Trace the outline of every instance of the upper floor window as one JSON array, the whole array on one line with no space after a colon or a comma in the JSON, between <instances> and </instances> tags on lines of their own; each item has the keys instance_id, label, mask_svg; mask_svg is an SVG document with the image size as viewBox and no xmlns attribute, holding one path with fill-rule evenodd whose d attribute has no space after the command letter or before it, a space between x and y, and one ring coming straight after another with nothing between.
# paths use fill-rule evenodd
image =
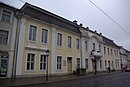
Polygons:
<instances>
[{"instance_id":1,"label":"upper floor window","mask_svg":"<svg viewBox=\"0 0 130 87\"><path fill-rule=\"evenodd\" d=\"M95 43L93 43L93 49L95 52Z\"/></svg>"},{"instance_id":2,"label":"upper floor window","mask_svg":"<svg viewBox=\"0 0 130 87\"><path fill-rule=\"evenodd\" d=\"M7 44L8 40L8 31L2 30L0 30L0 44Z\"/></svg>"},{"instance_id":3,"label":"upper floor window","mask_svg":"<svg viewBox=\"0 0 130 87\"><path fill-rule=\"evenodd\" d=\"M109 48L107 48L108 54L109 56Z\"/></svg>"},{"instance_id":4,"label":"upper floor window","mask_svg":"<svg viewBox=\"0 0 130 87\"><path fill-rule=\"evenodd\" d=\"M62 57L61 56L57 56L57 70L62 69Z\"/></svg>"},{"instance_id":5,"label":"upper floor window","mask_svg":"<svg viewBox=\"0 0 130 87\"><path fill-rule=\"evenodd\" d=\"M111 48L111 55L113 55L113 50Z\"/></svg>"},{"instance_id":6,"label":"upper floor window","mask_svg":"<svg viewBox=\"0 0 130 87\"><path fill-rule=\"evenodd\" d=\"M99 52L101 52L101 45L99 45Z\"/></svg>"},{"instance_id":7,"label":"upper floor window","mask_svg":"<svg viewBox=\"0 0 130 87\"><path fill-rule=\"evenodd\" d=\"M41 42L43 43L47 43L48 30L44 29L42 29L42 35Z\"/></svg>"},{"instance_id":8,"label":"upper floor window","mask_svg":"<svg viewBox=\"0 0 130 87\"><path fill-rule=\"evenodd\" d=\"M58 46L62 46L62 34L58 33L57 36L57 44Z\"/></svg>"},{"instance_id":9,"label":"upper floor window","mask_svg":"<svg viewBox=\"0 0 130 87\"><path fill-rule=\"evenodd\" d=\"M36 35L37 27L32 25L30 25L29 36L29 40L34 41L36 41Z\"/></svg>"},{"instance_id":10,"label":"upper floor window","mask_svg":"<svg viewBox=\"0 0 130 87\"><path fill-rule=\"evenodd\" d=\"M104 46L104 54L106 54L106 48Z\"/></svg>"},{"instance_id":11,"label":"upper floor window","mask_svg":"<svg viewBox=\"0 0 130 87\"><path fill-rule=\"evenodd\" d=\"M2 16L1 21L8 22L10 22L11 18L11 12L4 10L2 12Z\"/></svg>"},{"instance_id":12,"label":"upper floor window","mask_svg":"<svg viewBox=\"0 0 130 87\"><path fill-rule=\"evenodd\" d=\"M85 50L88 50L88 44L86 40L85 43Z\"/></svg>"},{"instance_id":13,"label":"upper floor window","mask_svg":"<svg viewBox=\"0 0 130 87\"><path fill-rule=\"evenodd\" d=\"M79 49L80 47L79 43L80 45L80 43L79 39L76 39L77 44L76 48Z\"/></svg>"},{"instance_id":14,"label":"upper floor window","mask_svg":"<svg viewBox=\"0 0 130 87\"><path fill-rule=\"evenodd\" d=\"M35 54L28 53L27 58L27 65L26 69L29 70L34 70L34 64L35 58Z\"/></svg>"},{"instance_id":15,"label":"upper floor window","mask_svg":"<svg viewBox=\"0 0 130 87\"><path fill-rule=\"evenodd\" d=\"M72 37L70 36L68 36L68 47L71 48L72 42Z\"/></svg>"}]
</instances>

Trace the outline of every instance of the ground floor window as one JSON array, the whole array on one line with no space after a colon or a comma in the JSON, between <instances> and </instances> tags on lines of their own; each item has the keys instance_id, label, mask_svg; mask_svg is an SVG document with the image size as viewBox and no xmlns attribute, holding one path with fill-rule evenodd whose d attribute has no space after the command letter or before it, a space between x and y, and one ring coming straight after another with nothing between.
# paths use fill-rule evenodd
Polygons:
<instances>
[{"instance_id":1,"label":"ground floor window","mask_svg":"<svg viewBox=\"0 0 130 87\"><path fill-rule=\"evenodd\" d=\"M63 69L62 68L62 57L61 56L57 56L57 70Z\"/></svg>"},{"instance_id":2,"label":"ground floor window","mask_svg":"<svg viewBox=\"0 0 130 87\"><path fill-rule=\"evenodd\" d=\"M85 59L86 70L88 67L88 59Z\"/></svg>"},{"instance_id":3,"label":"ground floor window","mask_svg":"<svg viewBox=\"0 0 130 87\"><path fill-rule=\"evenodd\" d=\"M80 58L77 58L77 67L79 70L80 66Z\"/></svg>"},{"instance_id":4,"label":"ground floor window","mask_svg":"<svg viewBox=\"0 0 130 87\"><path fill-rule=\"evenodd\" d=\"M102 68L102 60L100 60L100 68Z\"/></svg>"},{"instance_id":5,"label":"ground floor window","mask_svg":"<svg viewBox=\"0 0 130 87\"><path fill-rule=\"evenodd\" d=\"M29 53L27 55L27 65L26 69L29 70L34 70L34 66L35 58L35 54Z\"/></svg>"},{"instance_id":6,"label":"ground floor window","mask_svg":"<svg viewBox=\"0 0 130 87\"><path fill-rule=\"evenodd\" d=\"M40 60L40 70L46 70L46 64L47 62L46 55L41 55Z\"/></svg>"}]
</instances>

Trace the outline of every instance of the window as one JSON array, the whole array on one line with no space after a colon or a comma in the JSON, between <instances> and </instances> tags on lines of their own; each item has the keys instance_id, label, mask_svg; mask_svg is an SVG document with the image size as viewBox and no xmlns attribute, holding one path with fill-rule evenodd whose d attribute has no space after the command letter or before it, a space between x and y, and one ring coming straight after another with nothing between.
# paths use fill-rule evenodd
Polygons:
<instances>
[{"instance_id":1,"label":"window","mask_svg":"<svg viewBox=\"0 0 130 87\"><path fill-rule=\"evenodd\" d=\"M102 60L100 60L100 68L102 68Z\"/></svg>"},{"instance_id":2,"label":"window","mask_svg":"<svg viewBox=\"0 0 130 87\"><path fill-rule=\"evenodd\" d=\"M79 46L80 42L79 39L76 39L77 45L77 47L75 48L79 49L80 45Z\"/></svg>"},{"instance_id":3,"label":"window","mask_svg":"<svg viewBox=\"0 0 130 87\"><path fill-rule=\"evenodd\" d=\"M88 59L85 59L86 69L88 68Z\"/></svg>"},{"instance_id":4,"label":"window","mask_svg":"<svg viewBox=\"0 0 130 87\"><path fill-rule=\"evenodd\" d=\"M0 44L7 44L8 40L8 31L2 30L0 30Z\"/></svg>"},{"instance_id":5,"label":"window","mask_svg":"<svg viewBox=\"0 0 130 87\"><path fill-rule=\"evenodd\" d=\"M40 62L40 70L46 70L46 66L47 62L46 55L41 55Z\"/></svg>"},{"instance_id":6,"label":"window","mask_svg":"<svg viewBox=\"0 0 130 87\"><path fill-rule=\"evenodd\" d=\"M108 54L109 56L109 48L107 48Z\"/></svg>"},{"instance_id":7,"label":"window","mask_svg":"<svg viewBox=\"0 0 130 87\"><path fill-rule=\"evenodd\" d=\"M108 61L108 65L110 68L110 61Z\"/></svg>"},{"instance_id":8,"label":"window","mask_svg":"<svg viewBox=\"0 0 130 87\"><path fill-rule=\"evenodd\" d=\"M43 43L47 43L48 30L44 29L42 29L42 35L41 42Z\"/></svg>"},{"instance_id":9,"label":"window","mask_svg":"<svg viewBox=\"0 0 130 87\"><path fill-rule=\"evenodd\" d=\"M105 59L105 66L107 66L107 63Z\"/></svg>"},{"instance_id":10,"label":"window","mask_svg":"<svg viewBox=\"0 0 130 87\"><path fill-rule=\"evenodd\" d=\"M101 45L99 45L99 52L101 52Z\"/></svg>"},{"instance_id":11,"label":"window","mask_svg":"<svg viewBox=\"0 0 130 87\"><path fill-rule=\"evenodd\" d=\"M95 52L95 43L93 43L93 49Z\"/></svg>"},{"instance_id":12,"label":"window","mask_svg":"<svg viewBox=\"0 0 130 87\"><path fill-rule=\"evenodd\" d=\"M10 12L3 10L1 21L8 22L10 22L11 18L11 12Z\"/></svg>"},{"instance_id":13,"label":"window","mask_svg":"<svg viewBox=\"0 0 130 87\"><path fill-rule=\"evenodd\" d=\"M57 44L58 46L62 46L62 34L58 33L57 36Z\"/></svg>"},{"instance_id":14,"label":"window","mask_svg":"<svg viewBox=\"0 0 130 87\"><path fill-rule=\"evenodd\" d=\"M77 58L77 69L81 68L80 67L80 58Z\"/></svg>"},{"instance_id":15,"label":"window","mask_svg":"<svg viewBox=\"0 0 130 87\"><path fill-rule=\"evenodd\" d=\"M106 54L106 48L104 46L104 54Z\"/></svg>"},{"instance_id":16,"label":"window","mask_svg":"<svg viewBox=\"0 0 130 87\"><path fill-rule=\"evenodd\" d=\"M32 25L30 25L29 38L29 40L34 41L36 41L36 33L37 27Z\"/></svg>"},{"instance_id":17,"label":"window","mask_svg":"<svg viewBox=\"0 0 130 87\"><path fill-rule=\"evenodd\" d=\"M87 47L88 44L86 40L85 43L85 49L88 50L88 45Z\"/></svg>"},{"instance_id":18,"label":"window","mask_svg":"<svg viewBox=\"0 0 130 87\"><path fill-rule=\"evenodd\" d=\"M27 68L25 69L30 70L34 70L34 66L35 54L28 53L27 58Z\"/></svg>"},{"instance_id":19,"label":"window","mask_svg":"<svg viewBox=\"0 0 130 87\"><path fill-rule=\"evenodd\" d=\"M72 41L71 43L72 38L69 36L68 37L68 47L71 48Z\"/></svg>"},{"instance_id":20,"label":"window","mask_svg":"<svg viewBox=\"0 0 130 87\"><path fill-rule=\"evenodd\" d=\"M57 56L57 70L62 69L62 57L61 56Z\"/></svg>"},{"instance_id":21,"label":"window","mask_svg":"<svg viewBox=\"0 0 130 87\"><path fill-rule=\"evenodd\" d=\"M111 48L111 55L113 55L113 52Z\"/></svg>"}]
</instances>

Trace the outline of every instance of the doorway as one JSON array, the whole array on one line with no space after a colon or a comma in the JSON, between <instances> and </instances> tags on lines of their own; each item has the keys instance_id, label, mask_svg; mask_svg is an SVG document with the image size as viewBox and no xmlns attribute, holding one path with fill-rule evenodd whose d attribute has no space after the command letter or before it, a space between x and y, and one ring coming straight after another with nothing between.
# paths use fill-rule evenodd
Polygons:
<instances>
[{"instance_id":1,"label":"doorway","mask_svg":"<svg viewBox=\"0 0 130 87\"><path fill-rule=\"evenodd\" d=\"M68 74L71 74L72 72L72 57L67 57L68 69Z\"/></svg>"}]
</instances>

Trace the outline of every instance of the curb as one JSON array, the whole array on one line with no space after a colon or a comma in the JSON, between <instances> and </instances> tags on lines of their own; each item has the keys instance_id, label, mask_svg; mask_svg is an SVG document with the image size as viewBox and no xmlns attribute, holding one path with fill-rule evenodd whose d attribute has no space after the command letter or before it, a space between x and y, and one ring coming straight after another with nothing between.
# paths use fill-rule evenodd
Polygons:
<instances>
[{"instance_id":1,"label":"curb","mask_svg":"<svg viewBox=\"0 0 130 87\"><path fill-rule=\"evenodd\" d=\"M24 86L32 85L41 84L45 84L58 82L69 81L74 80L87 78L98 77L107 75L111 75L119 73L123 73L121 72L115 72L111 73L106 73L100 74L89 76L85 75L87 76L84 76L73 78L60 80L50 81L41 82L35 83L21 84L11 85L7 85L10 87Z\"/></svg>"}]
</instances>

